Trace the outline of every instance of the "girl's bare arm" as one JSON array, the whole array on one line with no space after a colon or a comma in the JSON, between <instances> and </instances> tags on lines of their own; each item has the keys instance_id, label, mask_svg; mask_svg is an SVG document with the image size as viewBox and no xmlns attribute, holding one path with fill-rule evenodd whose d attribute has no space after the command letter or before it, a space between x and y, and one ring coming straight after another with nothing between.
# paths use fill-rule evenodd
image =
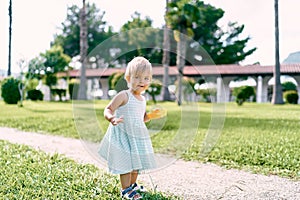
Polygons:
<instances>
[{"instance_id":1,"label":"girl's bare arm","mask_svg":"<svg viewBox=\"0 0 300 200\"><path fill-rule=\"evenodd\" d=\"M104 111L104 115L105 119L106 119L114 125L116 125L122 122L123 120L123 118L122 117L118 118L116 118L114 114L116 109L121 106L125 104L127 101L127 94L125 92L121 92L117 94L112 100L105 108Z\"/></svg>"}]
</instances>

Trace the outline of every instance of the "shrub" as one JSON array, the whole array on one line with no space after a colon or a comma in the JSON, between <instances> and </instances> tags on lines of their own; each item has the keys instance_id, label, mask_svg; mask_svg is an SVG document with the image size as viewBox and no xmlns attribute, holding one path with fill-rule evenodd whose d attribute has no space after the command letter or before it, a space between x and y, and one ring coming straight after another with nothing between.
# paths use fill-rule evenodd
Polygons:
<instances>
[{"instance_id":1,"label":"shrub","mask_svg":"<svg viewBox=\"0 0 300 200\"><path fill-rule=\"evenodd\" d=\"M35 78L33 79L28 79L28 83L26 85L26 89L27 91L36 89L36 88L39 84L39 80Z\"/></svg>"},{"instance_id":2,"label":"shrub","mask_svg":"<svg viewBox=\"0 0 300 200\"><path fill-rule=\"evenodd\" d=\"M44 96L42 92L40 90L32 89L33 90L29 90L27 93L27 98L34 101L39 100L43 100L43 96Z\"/></svg>"},{"instance_id":3,"label":"shrub","mask_svg":"<svg viewBox=\"0 0 300 200\"><path fill-rule=\"evenodd\" d=\"M113 73L109 78L109 89L114 90L116 90L117 92L121 92L120 91L128 89L126 80L124 78L124 72L115 72L117 73Z\"/></svg>"},{"instance_id":4,"label":"shrub","mask_svg":"<svg viewBox=\"0 0 300 200\"><path fill-rule=\"evenodd\" d=\"M237 97L236 98L236 101L238 105L241 105L252 96L255 96L255 92L253 87L249 86L243 86L235 88L234 88L233 92L233 96Z\"/></svg>"},{"instance_id":5,"label":"shrub","mask_svg":"<svg viewBox=\"0 0 300 200\"><path fill-rule=\"evenodd\" d=\"M157 79L153 79L149 86L149 88L145 91L153 98L151 99L155 102L153 103L156 103L156 99L155 96L159 95L161 92L162 87L162 83L158 80Z\"/></svg>"},{"instance_id":6,"label":"shrub","mask_svg":"<svg viewBox=\"0 0 300 200\"><path fill-rule=\"evenodd\" d=\"M196 90L197 95L201 95L202 96L204 101L209 103L213 101L211 100L216 97L217 92L215 88L210 88L208 89L200 89Z\"/></svg>"},{"instance_id":7,"label":"shrub","mask_svg":"<svg viewBox=\"0 0 300 200\"><path fill-rule=\"evenodd\" d=\"M287 103L293 104L297 104L298 102L298 100L299 96L297 92L293 90L288 90L290 91L285 91L284 94L284 98Z\"/></svg>"},{"instance_id":8,"label":"shrub","mask_svg":"<svg viewBox=\"0 0 300 200\"><path fill-rule=\"evenodd\" d=\"M12 77L8 77L10 78L6 78L2 83L1 90L1 95L4 101L8 104L17 104L21 97L18 87L19 81L16 79Z\"/></svg>"}]
</instances>

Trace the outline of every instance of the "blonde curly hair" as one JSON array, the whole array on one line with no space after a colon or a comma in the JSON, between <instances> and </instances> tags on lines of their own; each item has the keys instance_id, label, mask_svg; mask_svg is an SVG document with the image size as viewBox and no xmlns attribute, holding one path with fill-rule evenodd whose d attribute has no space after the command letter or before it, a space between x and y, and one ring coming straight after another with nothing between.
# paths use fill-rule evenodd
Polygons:
<instances>
[{"instance_id":1,"label":"blonde curly hair","mask_svg":"<svg viewBox=\"0 0 300 200\"><path fill-rule=\"evenodd\" d=\"M127 82L129 82L130 78L130 77L138 75L140 75L147 72L151 75L150 77L152 80L152 67L151 63L145 58L140 56L133 58L128 64L125 73L124 77Z\"/></svg>"}]
</instances>

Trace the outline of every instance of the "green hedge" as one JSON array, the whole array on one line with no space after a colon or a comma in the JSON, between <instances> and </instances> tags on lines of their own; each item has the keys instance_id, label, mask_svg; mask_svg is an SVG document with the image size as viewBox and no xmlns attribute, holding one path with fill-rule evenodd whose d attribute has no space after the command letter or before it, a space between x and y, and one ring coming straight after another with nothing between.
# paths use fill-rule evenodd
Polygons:
<instances>
[{"instance_id":1,"label":"green hedge","mask_svg":"<svg viewBox=\"0 0 300 200\"><path fill-rule=\"evenodd\" d=\"M19 80L16 79L12 77L11 77L4 79L4 81L2 82L1 91L1 95L4 101L8 104L17 104L18 102L21 98L20 93L18 88Z\"/></svg>"},{"instance_id":2,"label":"green hedge","mask_svg":"<svg viewBox=\"0 0 300 200\"><path fill-rule=\"evenodd\" d=\"M293 90L288 90L290 91L285 91L284 94L284 98L287 103L293 104L297 104L298 102L298 100L299 96L297 92Z\"/></svg>"},{"instance_id":3,"label":"green hedge","mask_svg":"<svg viewBox=\"0 0 300 200\"><path fill-rule=\"evenodd\" d=\"M33 90L29 90L27 93L27 98L34 101L39 100L43 101L41 100L43 100L43 96L44 96L42 92L40 90L32 89Z\"/></svg>"}]
</instances>

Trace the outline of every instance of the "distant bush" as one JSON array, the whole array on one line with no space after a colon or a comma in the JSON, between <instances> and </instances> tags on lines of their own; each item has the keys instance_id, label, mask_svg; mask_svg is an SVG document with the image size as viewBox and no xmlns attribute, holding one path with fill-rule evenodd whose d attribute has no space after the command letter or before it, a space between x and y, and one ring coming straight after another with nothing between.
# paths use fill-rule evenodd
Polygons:
<instances>
[{"instance_id":1,"label":"distant bush","mask_svg":"<svg viewBox=\"0 0 300 200\"><path fill-rule=\"evenodd\" d=\"M44 96L42 92L40 90L32 89L33 90L29 90L27 93L27 98L34 101L41 100L41 101L43 100L43 96Z\"/></svg>"},{"instance_id":2,"label":"distant bush","mask_svg":"<svg viewBox=\"0 0 300 200\"><path fill-rule=\"evenodd\" d=\"M27 91L31 90L36 89L37 85L38 87L39 81L39 80L35 78L33 79L29 79L27 84L26 85L26 89Z\"/></svg>"},{"instance_id":3,"label":"distant bush","mask_svg":"<svg viewBox=\"0 0 300 200\"><path fill-rule=\"evenodd\" d=\"M2 90L1 95L4 101L8 104L17 104L18 102L21 98L21 96L18 88L19 80L16 79L12 77L10 77L5 79L4 79L3 83L2 81L1 92Z\"/></svg>"},{"instance_id":4,"label":"distant bush","mask_svg":"<svg viewBox=\"0 0 300 200\"><path fill-rule=\"evenodd\" d=\"M197 95L201 95L203 99L203 101L208 102L210 102L208 103L212 102L212 99L216 97L217 92L215 88L210 88L208 89L200 89L196 90Z\"/></svg>"},{"instance_id":5,"label":"distant bush","mask_svg":"<svg viewBox=\"0 0 300 200\"><path fill-rule=\"evenodd\" d=\"M127 83L125 79L124 78L124 72L118 72L114 73L110 76L108 82L109 80L109 89L112 90L116 90L117 92L121 92L120 91L128 89Z\"/></svg>"},{"instance_id":6,"label":"distant bush","mask_svg":"<svg viewBox=\"0 0 300 200\"><path fill-rule=\"evenodd\" d=\"M237 97L236 98L236 103L239 105L241 105L252 96L254 97L255 95L255 91L253 87L249 86L244 86L240 87L234 88L233 92L233 96Z\"/></svg>"},{"instance_id":7,"label":"distant bush","mask_svg":"<svg viewBox=\"0 0 300 200\"><path fill-rule=\"evenodd\" d=\"M152 98L152 99L154 102L155 103L157 102L155 96L159 95L161 92L162 87L162 83L157 79L153 79L149 86L149 87L146 91Z\"/></svg>"},{"instance_id":8,"label":"distant bush","mask_svg":"<svg viewBox=\"0 0 300 200\"><path fill-rule=\"evenodd\" d=\"M290 91L285 91L284 94L284 98L287 103L293 104L297 104L298 102L298 100L299 96L297 92L293 90L288 90Z\"/></svg>"}]
</instances>

